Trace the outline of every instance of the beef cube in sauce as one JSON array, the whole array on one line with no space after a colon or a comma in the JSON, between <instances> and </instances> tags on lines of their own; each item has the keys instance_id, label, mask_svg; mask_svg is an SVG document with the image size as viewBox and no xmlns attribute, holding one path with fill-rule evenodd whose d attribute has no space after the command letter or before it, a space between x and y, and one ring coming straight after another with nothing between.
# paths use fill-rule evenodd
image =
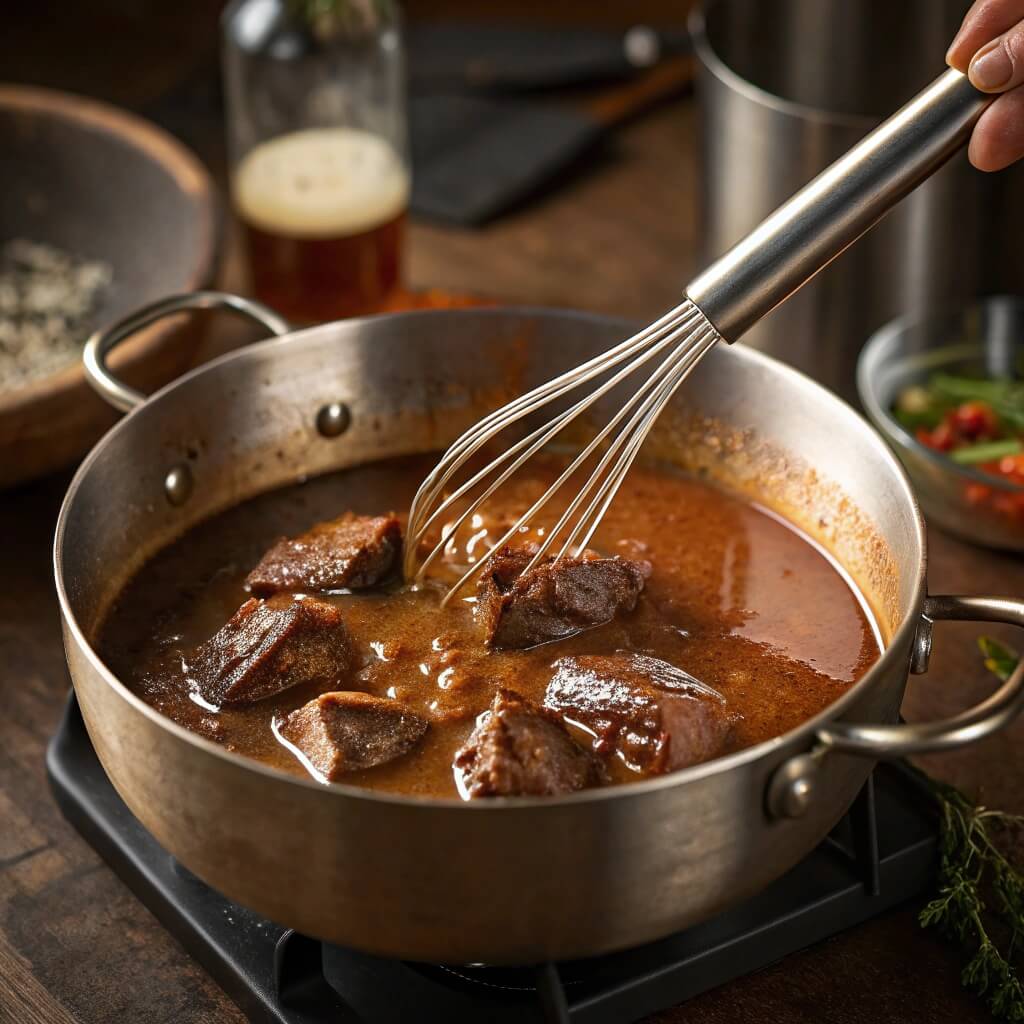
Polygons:
<instances>
[{"instance_id":1,"label":"beef cube in sauce","mask_svg":"<svg viewBox=\"0 0 1024 1024\"><path fill-rule=\"evenodd\" d=\"M333 604L315 598L277 595L265 600L249 599L212 638L199 646L185 666L188 679L204 702L215 707L248 704L272 696L298 684L313 683L327 686L336 684L349 669L352 659L348 637L341 614Z\"/></svg>"},{"instance_id":2,"label":"beef cube in sauce","mask_svg":"<svg viewBox=\"0 0 1024 1024\"><path fill-rule=\"evenodd\" d=\"M454 768L460 791L468 799L497 796L552 795L566 793L601 784L604 780L602 765L593 754L576 743L558 716L508 689L498 691L489 710L483 714L467 742L455 755Z\"/></svg>"},{"instance_id":3,"label":"beef cube in sauce","mask_svg":"<svg viewBox=\"0 0 1024 1024\"><path fill-rule=\"evenodd\" d=\"M558 659L543 704L594 735L594 750L601 755L617 755L630 769L646 776L682 768L714 758L725 750L733 723L722 696L684 671L658 659L642 655L621 653L609 656L577 656Z\"/></svg>"},{"instance_id":4,"label":"beef cube in sauce","mask_svg":"<svg viewBox=\"0 0 1024 1024\"><path fill-rule=\"evenodd\" d=\"M404 756L418 744L428 729L428 722L394 701L359 692L328 692L312 700L274 725L276 734L297 752L317 776L327 781L335 781L347 772L375 767Z\"/></svg>"},{"instance_id":5,"label":"beef cube in sauce","mask_svg":"<svg viewBox=\"0 0 1024 1024\"><path fill-rule=\"evenodd\" d=\"M393 572L399 559L402 543L400 523L394 516L359 516L349 512L339 518L318 524L298 537L280 539L268 550L246 579L245 585L254 595L263 596L278 592L324 592L363 589L376 585Z\"/></svg>"},{"instance_id":6,"label":"beef cube in sauce","mask_svg":"<svg viewBox=\"0 0 1024 1024\"><path fill-rule=\"evenodd\" d=\"M617 615L634 609L649 570L648 564L619 558L603 558L587 552L581 557L569 557L543 562L527 572L523 571L532 556L530 549L513 549L506 547L494 555L486 567L478 587L478 614L489 646L501 649L523 649L571 635L609 621Z\"/></svg>"}]
</instances>

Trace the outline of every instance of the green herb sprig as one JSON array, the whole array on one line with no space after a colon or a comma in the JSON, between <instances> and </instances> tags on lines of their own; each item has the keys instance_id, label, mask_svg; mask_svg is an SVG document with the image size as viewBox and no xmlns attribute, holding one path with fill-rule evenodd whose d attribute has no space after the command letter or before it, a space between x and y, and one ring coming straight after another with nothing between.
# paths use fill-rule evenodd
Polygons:
<instances>
[{"instance_id":1,"label":"green herb sprig","mask_svg":"<svg viewBox=\"0 0 1024 1024\"><path fill-rule=\"evenodd\" d=\"M1008 680L1019 662L1019 656L1017 652L991 637L983 636L978 639L979 648L983 654L985 667L1004 682Z\"/></svg>"},{"instance_id":2,"label":"green herb sprig","mask_svg":"<svg viewBox=\"0 0 1024 1024\"><path fill-rule=\"evenodd\" d=\"M961 974L962 985L984 998L991 1012L998 1019L1024 1023L1024 985L1014 960L1024 936L1024 877L1003 853L996 841L1006 842L1024 831L1024 817L977 806L953 786L929 778L929 785L940 809L940 855L938 895L922 909L918 918L923 927L933 927L971 951L971 957ZM1018 654L993 639L984 636L978 640L987 668L1005 681L1018 663ZM989 921L999 921L1009 936L1003 944L990 934Z\"/></svg>"}]
</instances>

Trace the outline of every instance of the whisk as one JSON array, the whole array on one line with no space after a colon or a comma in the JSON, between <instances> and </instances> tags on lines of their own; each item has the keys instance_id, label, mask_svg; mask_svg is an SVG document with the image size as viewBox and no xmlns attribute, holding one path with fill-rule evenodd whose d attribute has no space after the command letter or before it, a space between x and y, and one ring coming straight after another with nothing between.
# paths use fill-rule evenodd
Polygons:
<instances>
[{"instance_id":1,"label":"whisk","mask_svg":"<svg viewBox=\"0 0 1024 1024\"><path fill-rule=\"evenodd\" d=\"M703 357L720 340L730 344L816 274L965 143L975 122L993 97L977 92L961 73L950 69L774 212L743 240L688 284L682 303L632 337L485 416L454 442L418 490L410 507L405 554L405 578L420 582L453 533L518 470L608 392L658 359L625 403L523 515L447 590L445 604L481 571L487 559L531 523L557 493L603 447L596 465L555 524L545 531L525 572L536 566L558 542L556 560L587 547L659 414ZM455 479L471 458L507 428L593 380L595 386L461 482ZM440 539L421 559L419 550L425 537L442 527Z\"/></svg>"}]
</instances>

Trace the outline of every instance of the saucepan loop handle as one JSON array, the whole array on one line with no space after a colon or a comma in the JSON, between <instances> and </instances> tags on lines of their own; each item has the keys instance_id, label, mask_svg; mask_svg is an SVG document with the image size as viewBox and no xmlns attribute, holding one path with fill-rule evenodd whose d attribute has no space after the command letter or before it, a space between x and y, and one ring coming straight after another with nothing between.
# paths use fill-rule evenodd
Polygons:
<instances>
[{"instance_id":1,"label":"saucepan loop handle","mask_svg":"<svg viewBox=\"0 0 1024 1024\"><path fill-rule=\"evenodd\" d=\"M861 725L841 722L832 724L818 731L817 740L830 750L882 759L949 750L972 743L1004 727L1024 709L1024 658L999 689L983 702L951 718L934 722L891 725ZM1024 627L1024 601L1009 598L945 595L927 597L923 612L926 619L996 622Z\"/></svg>"},{"instance_id":2,"label":"saucepan loop handle","mask_svg":"<svg viewBox=\"0 0 1024 1024\"><path fill-rule=\"evenodd\" d=\"M985 701L955 716L935 722L874 725L836 722L817 730L815 747L808 753L792 757L777 768L771 777L766 795L766 809L773 817L799 817L808 809L813 799L816 776L823 760L831 751L879 760L949 750L975 742L1003 728L1024 709L1024 662L1023 658L1006 681ZM1004 623L1024 627L1024 601L1011 598L945 595L927 597L923 609L923 622L929 629L932 621L951 620Z\"/></svg>"},{"instance_id":3,"label":"saucepan loop handle","mask_svg":"<svg viewBox=\"0 0 1024 1024\"><path fill-rule=\"evenodd\" d=\"M281 336L292 329L286 320L269 307L250 299L220 291L204 290L172 296L147 305L111 325L97 331L86 342L83 353L83 361L86 378L95 391L111 405L121 411L128 412L146 400L145 395L119 380L107 366L107 356L114 347L139 330L162 318L182 311L205 309L225 309L246 316L262 325L274 336Z\"/></svg>"}]
</instances>

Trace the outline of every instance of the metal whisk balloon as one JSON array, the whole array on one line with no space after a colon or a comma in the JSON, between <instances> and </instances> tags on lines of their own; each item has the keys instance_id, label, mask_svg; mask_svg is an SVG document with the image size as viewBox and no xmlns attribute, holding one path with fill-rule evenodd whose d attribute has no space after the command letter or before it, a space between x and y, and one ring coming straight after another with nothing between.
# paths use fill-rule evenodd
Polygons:
<instances>
[{"instance_id":1,"label":"metal whisk balloon","mask_svg":"<svg viewBox=\"0 0 1024 1024\"><path fill-rule=\"evenodd\" d=\"M532 457L611 389L655 362L629 399L509 530L447 591L446 602L478 573L486 559L532 521L562 487L603 446L595 468L542 541L527 569L534 567L559 542L556 559L587 546L660 412L707 351L719 341L733 342L835 258L895 204L942 165L966 141L978 117L994 97L977 92L962 74L950 69L768 217L759 227L690 283L681 304L636 335L486 416L455 441L420 487L410 507L405 558L405 578L420 581L444 547L448 536ZM470 459L508 427L592 381L598 382L584 395L462 482L454 480ZM421 559L421 541L444 522L445 534Z\"/></svg>"}]
</instances>

